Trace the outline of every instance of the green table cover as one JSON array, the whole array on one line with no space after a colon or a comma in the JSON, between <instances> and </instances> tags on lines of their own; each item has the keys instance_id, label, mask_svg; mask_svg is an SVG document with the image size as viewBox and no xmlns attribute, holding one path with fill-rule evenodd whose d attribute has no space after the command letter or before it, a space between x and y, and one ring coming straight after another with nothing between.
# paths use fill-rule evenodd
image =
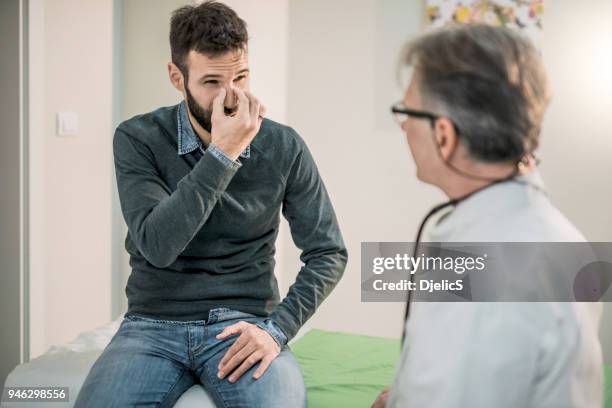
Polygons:
<instances>
[{"instance_id":1,"label":"green table cover","mask_svg":"<svg viewBox=\"0 0 612 408\"><path fill-rule=\"evenodd\" d=\"M318 330L311 330L303 337L293 343L291 348L301 366L307 388L309 408L355 408L364 407L369 408L381 390L391 385L395 374L395 366L399 359L400 349L399 340ZM612 408L612 365L604 365L605 381L605 408Z\"/></svg>"},{"instance_id":2,"label":"green table cover","mask_svg":"<svg viewBox=\"0 0 612 408\"><path fill-rule=\"evenodd\" d=\"M395 366L399 360L400 350L400 340L315 330L310 331L290 346L301 366L307 390L309 408L349 408L370 407L380 392L391 385L395 374Z\"/></svg>"}]
</instances>

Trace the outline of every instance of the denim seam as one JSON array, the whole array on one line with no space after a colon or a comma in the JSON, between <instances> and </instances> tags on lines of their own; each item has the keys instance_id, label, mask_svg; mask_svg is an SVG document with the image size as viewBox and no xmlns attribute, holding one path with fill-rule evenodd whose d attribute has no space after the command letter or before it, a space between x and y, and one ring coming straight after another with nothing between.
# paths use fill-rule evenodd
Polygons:
<instances>
[{"instance_id":1,"label":"denim seam","mask_svg":"<svg viewBox=\"0 0 612 408\"><path fill-rule=\"evenodd\" d=\"M206 339L208 338L209 326L208 322L203 328L203 337L202 342L198 345L192 350L192 354L195 362L196 353L197 353L203 349L206 344Z\"/></svg>"},{"instance_id":2,"label":"denim seam","mask_svg":"<svg viewBox=\"0 0 612 408\"><path fill-rule=\"evenodd\" d=\"M166 323L160 320L152 319L144 319L138 316L133 316L129 315L131 316L127 316L124 318L130 322L142 322L150 324L159 325L164 325L162 324Z\"/></svg>"},{"instance_id":3,"label":"denim seam","mask_svg":"<svg viewBox=\"0 0 612 408\"><path fill-rule=\"evenodd\" d=\"M190 338L189 350L195 362L195 355L205 346L207 330L208 326L208 324L204 326L204 335L201 343L196 345L197 344L192 344L191 340ZM193 350L192 346L194 346Z\"/></svg>"},{"instance_id":4,"label":"denim seam","mask_svg":"<svg viewBox=\"0 0 612 408\"><path fill-rule=\"evenodd\" d=\"M250 314L242 312L238 312L242 314L242 315L239 314L234 312L230 313L226 312L217 315L217 319L215 321L211 321L210 324L211 324L228 321L229 320L240 320L256 318L263 319L263 317Z\"/></svg>"},{"instance_id":5,"label":"denim seam","mask_svg":"<svg viewBox=\"0 0 612 408\"><path fill-rule=\"evenodd\" d=\"M197 325L207 324L205 320L180 321L172 320L155 319L137 315L128 315L123 318L131 322L135 322L139 321L152 324L171 325L194 325L194 321L198 323Z\"/></svg>"},{"instance_id":6,"label":"denim seam","mask_svg":"<svg viewBox=\"0 0 612 408\"><path fill-rule=\"evenodd\" d=\"M189 329L189 327L187 327L187 338L188 342L187 347L187 354L191 368L192 367L194 366L194 361L193 354L191 351L191 343L192 345L191 336L191 332Z\"/></svg>"},{"instance_id":7,"label":"denim seam","mask_svg":"<svg viewBox=\"0 0 612 408\"><path fill-rule=\"evenodd\" d=\"M218 381L222 381L212 375L210 372L207 364L204 364L204 371L208 377L208 382L210 385L210 387L213 391L219 398L223 405L223 407L216 407L219 408L227 408L228 406L227 402L226 401L220 391L214 385L215 377ZM215 403L216 405L216 400Z\"/></svg>"},{"instance_id":8,"label":"denim seam","mask_svg":"<svg viewBox=\"0 0 612 408\"><path fill-rule=\"evenodd\" d=\"M176 378L173 385L169 388L160 400L160 402L156 406L160 407L164 401L168 396L170 393L176 386L179 382L182 377L187 371L187 370L183 368Z\"/></svg>"}]
</instances>

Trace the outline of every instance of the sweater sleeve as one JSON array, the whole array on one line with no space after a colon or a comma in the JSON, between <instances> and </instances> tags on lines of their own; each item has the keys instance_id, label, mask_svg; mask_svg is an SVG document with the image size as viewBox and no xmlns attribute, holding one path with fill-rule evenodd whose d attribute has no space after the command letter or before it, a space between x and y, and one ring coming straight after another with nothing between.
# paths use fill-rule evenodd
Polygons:
<instances>
[{"instance_id":1,"label":"sweater sleeve","mask_svg":"<svg viewBox=\"0 0 612 408\"><path fill-rule=\"evenodd\" d=\"M122 212L133 242L148 262L159 268L165 268L172 264L206 222L218 200L240 167L239 163L224 163L207 150L191 172L179 181L176 189L173 193L166 182L161 178L151 150L144 144L118 127L113 140L113 149L117 183Z\"/></svg>"},{"instance_id":2,"label":"sweater sleeve","mask_svg":"<svg viewBox=\"0 0 612 408\"><path fill-rule=\"evenodd\" d=\"M309 319L339 281L345 269L348 256L332 204L314 161L307 147L296 133L299 146L299 151L293 163L288 176L283 205L283 215L288 220L293 241L301 251L300 259L303 263L295 282L290 288L287 295L271 314L270 318L284 331L288 339L292 338L303 324Z\"/></svg>"}]
</instances>

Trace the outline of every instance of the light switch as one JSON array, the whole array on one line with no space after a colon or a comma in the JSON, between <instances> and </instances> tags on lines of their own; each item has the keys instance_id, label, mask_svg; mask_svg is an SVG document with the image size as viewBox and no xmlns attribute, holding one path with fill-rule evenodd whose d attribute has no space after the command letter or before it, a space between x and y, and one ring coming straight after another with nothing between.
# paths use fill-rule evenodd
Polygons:
<instances>
[{"instance_id":1,"label":"light switch","mask_svg":"<svg viewBox=\"0 0 612 408\"><path fill-rule=\"evenodd\" d=\"M78 133L79 124L78 115L74 112L58 112L57 117L57 136L76 136Z\"/></svg>"}]
</instances>

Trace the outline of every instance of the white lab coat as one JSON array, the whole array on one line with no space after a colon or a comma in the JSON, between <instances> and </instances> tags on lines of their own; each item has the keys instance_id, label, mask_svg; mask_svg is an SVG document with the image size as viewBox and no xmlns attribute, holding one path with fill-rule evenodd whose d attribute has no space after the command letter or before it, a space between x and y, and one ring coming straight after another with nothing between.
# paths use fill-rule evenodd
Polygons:
<instances>
[{"instance_id":1,"label":"white lab coat","mask_svg":"<svg viewBox=\"0 0 612 408\"><path fill-rule=\"evenodd\" d=\"M387 406L393 408L448 408L455 407L478 408L601 408L603 399L602 353L598 337L601 303L439 303L413 302L406 328L406 340ZM581 233L554 207L545 195L532 187L514 183L502 183L482 191L464 201L434 226L428 238L433 242L581 242L585 240ZM527 182L543 186L538 173L521 178Z\"/></svg>"}]
</instances>

